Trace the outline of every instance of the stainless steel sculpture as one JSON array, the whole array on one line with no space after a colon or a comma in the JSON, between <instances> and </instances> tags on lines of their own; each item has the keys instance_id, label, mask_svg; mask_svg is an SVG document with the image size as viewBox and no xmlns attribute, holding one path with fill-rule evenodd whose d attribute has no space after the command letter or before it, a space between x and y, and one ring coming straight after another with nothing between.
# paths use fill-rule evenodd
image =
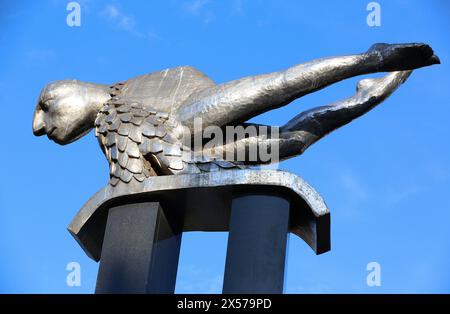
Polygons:
<instances>
[{"instance_id":1,"label":"stainless steel sculpture","mask_svg":"<svg viewBox=\"0 0 450 314\"><path fill-rule=\"evenodd\" d=\"M46 86L39 97L33 120L34 135L44 135L61 145L71 143L86 134L93 128L110 166L110 183L90 199L70 224L69 230L90 257L101 262L97 286L97 292L173 292L182 231L230 231L223 292L281 292L284 271L285 233L292 232L301 237L319 254L330 250L329 211L319 194L300 178L282 171L250 170L249 166L273 162L256 153L256 158L236 158L235 149L241 149L247 157L251 148L277 150L277 160L287 159L301 154L311 145L329 133L367 112L382 102L406 80L414 69L441 63L427 44L376 44L363 54L319 59L278 72L245 78L218 85L196 69L185 66L148 74L110 85L93 84L72 80L57 81ZM192 138L209 127L254 126L259 130L265 127L245 122L252 117L288 104L296 99L347 78L376 72L392 72L383 77L360 80L355 95L347 99L300 113L278 129L276 134L256 133L245 137L221 142L219 146L193 145ZM143 234L155 240L144 242L153 247L135 251L135 243ZM126 269L119 285L110 274L119 266ZM277 262L267 262L267 256L273 254ZM259 243L248 243L242 240L250 238ZM200 131L195 122L199 117L201 121ZM125 230L123 226L131 221L135 222ZM274 227L278 238L272 239ZM135 203L149 202L144 207Z\"/></svg>"},{"instance_id":2,"label":"stainless steel sculpture","mask_svg":"<svg viewBox=\"0 0 450 314\"><path fill-rule=\"evenodd\" d=\"M320 59L295 66L284 71L245 78L219 85L215 84L203 74L191 67L179 67L141 76L109 86L71 80L57 81L46 86L40 95L34 116L33 129L35 135L45 135L61 145L73 142L95 127L100 144L110 164L110 183L114 186L120 181L127 183L133 180L141 182L148 176L187 173L233 168L242 166L233 160L217 159L208 159L209 152L201 152L204 158L199 161L194 158L200 153L182 154L182 150L188 149L180 140L186 132L194 132L194 118L202 117L202 127L214 126L239 125L256 115L283 106L300 97L347 78L368 73L399 70L379 79L366 79L359 82L356 94L351 98L326 106L313 109L302 113L280 128L279 138L261 138L257 136L242 139L246 148L252 141L270 147L275 140L279 146L279 156L281 160L301 154L312 144L330 132L367 112L388 97L411 73L412 69L439 63L431 48L424 44L410 44L398 45L376 44L368 52L358 55ZM225 152L237 144L225 142L223 147L217 150ZM241 164L258 164L257 160Z\"/></svg>"}]
</instances>

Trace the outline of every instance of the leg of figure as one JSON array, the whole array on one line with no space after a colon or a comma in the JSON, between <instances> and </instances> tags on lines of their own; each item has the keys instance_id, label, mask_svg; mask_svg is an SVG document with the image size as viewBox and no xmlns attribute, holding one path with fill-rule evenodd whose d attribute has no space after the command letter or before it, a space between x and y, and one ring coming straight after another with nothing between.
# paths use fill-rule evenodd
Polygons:
<instances>
[{"instance_id":1,"label":"leg of figure","mask_svg":"<svg viewBox=\"0 0 450 314\"><path fill-rule=\"evenodd\" d=\"M202 118L202 128L212 125L217 126L241 124L257 114L283 106L304 95L318 90L344 79L359 75L377 72L390 71L408 70L439 63L439 59L434 55L433 50L426 44L400 44L396 45L376 44L368 52L358 55L327 58L315 60L307 63L294 66L284 71L244 78L219 85L193 93L186 102L173 112L174 116L192 131L194 130L194 119L198 117Z\"/></svg>"}]
</instances>

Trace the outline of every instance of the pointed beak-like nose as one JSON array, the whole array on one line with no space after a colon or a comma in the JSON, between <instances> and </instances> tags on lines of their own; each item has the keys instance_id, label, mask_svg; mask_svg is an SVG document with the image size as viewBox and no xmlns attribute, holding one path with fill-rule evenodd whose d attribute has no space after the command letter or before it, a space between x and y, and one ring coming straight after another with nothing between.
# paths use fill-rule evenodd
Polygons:
<instances>
[{"instance_id":1,"label":"pointed beak-like nose","mask_svg":"<svg viewBox=\"0 0 450 314\"><path fill-rule=\"evenodd\" d=\"M38 104L36 107L34 114L32 125L33 133L36 136L41 136L46 134L44 118L44 112Z\"/></svg>"}]
</instances>

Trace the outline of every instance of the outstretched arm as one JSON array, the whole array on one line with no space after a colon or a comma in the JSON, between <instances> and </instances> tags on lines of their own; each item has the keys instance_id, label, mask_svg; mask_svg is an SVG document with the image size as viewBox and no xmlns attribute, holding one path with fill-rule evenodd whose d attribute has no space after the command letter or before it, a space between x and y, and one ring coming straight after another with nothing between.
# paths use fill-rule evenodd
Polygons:
<instances>
[{"instance_id":1,"label":"outstretched arm","mask_svg":"<svg viewBox=\"0 0 450 314\"><path fill-rule=\"evenodd\" d=\"M350 98L325 106L317 107L299 114L283 126L279 128L279 136L272 136L260 135L243 139L233 143L229 143L216 148L212 151L208 150L203 151L206 154L215 155L216 157L230 159L229 155L233 157L238 156L237 151L240 151L241 156L246 156L245 160L241 159L236 159L239 161L244 161L245 164L253 164L268 163L289 158L301 154L311 145L331 132L368 112L387 98L409 77L412 71L401 71L399 72L394 72L378 79L364 79L358 83L356 94ZM270 154L275 160L265 160L260 157L266 156L269 148ZM258 158L249 159L252 154Z\"/></svg>"},{"instance_id":2,"label":"outstretched arm","mask_svg":"<svg viewBox=\"0 0 450 314\"><path fill-rule=\"evenodd\" d=\"M291 157L302 153L311 145L333 131L342 126L363 115L385 100L411 75L412 71L402 71L391 73L383 77L375 79L365 79L360 81L357 86L357 91L355 95L347 99L325 106L315 108L301 113L280 128L280 137L284 142L285 147L280 147L280 152L282 159Z\"/></svg>"},{"instance_id":3,"label":"outstretched arm","mask_svg":"<svg viewBox=\"0 0 450 314\"><path fill-rule=\"evenodd\" d=\"M203 119L203 127L210 125L220 126L241 123L258 114L287 104L295 99L312 92L316 91L334 83L350 77L376 72L414 69L440 62L427 44L402 44L396 45L376 44L368 52L357 55L325 58L294 66L284 71L244 78L203 90L192 95L174 114L187 126L192 129L194 118L199 117Z\"/></svg>"}]
</instances>

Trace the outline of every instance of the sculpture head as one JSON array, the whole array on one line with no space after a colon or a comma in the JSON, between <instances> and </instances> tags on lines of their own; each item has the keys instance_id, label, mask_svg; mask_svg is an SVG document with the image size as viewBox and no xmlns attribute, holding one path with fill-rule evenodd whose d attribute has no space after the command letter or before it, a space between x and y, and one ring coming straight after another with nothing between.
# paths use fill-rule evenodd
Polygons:
<instances>
[{"instance_id":1,"label":"sculpture head","mask_svg":"<svg viewBox=\"0 0 450 314\"><path fill-rule=\"evenodd\" d=\"M42 90L37 103L33 119L33 133L38 136L47 134L48 138L61 145L64 145L72 142L87 134L94 126L94 122L97 114L101 107L110 97L106 85L94 84L72 80L61 80L49 84Z\"/></svg>"}]
</instances>

